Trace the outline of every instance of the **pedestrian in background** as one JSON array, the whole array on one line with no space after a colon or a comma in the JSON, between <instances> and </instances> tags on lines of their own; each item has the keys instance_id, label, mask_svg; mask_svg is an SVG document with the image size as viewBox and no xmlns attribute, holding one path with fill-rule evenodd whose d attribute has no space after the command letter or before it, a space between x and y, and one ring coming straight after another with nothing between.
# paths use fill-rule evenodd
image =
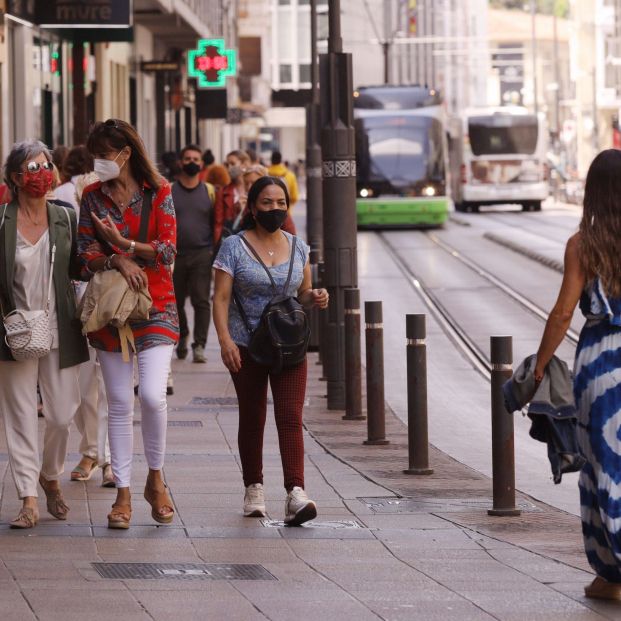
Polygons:
<instances>
[{"instance_id":1,"label":"pedestrian in background","mask_svg":"<svg viewBox=\"0 0 621 621\"><path fill-rule=\"evenodd\" d=\"M213 186L200 181L200 175L203 165L200 148L195 145L188 145L180 153L181 172L178 179L172 186L172 196L175 207L177 223L177 252L173 277L180 327L180 336L177 348L178 359L185 359L188 352L187 344L189 333L188 323L184 307L188 294L194 311L194 324L192 350L194 363L206 363L205 350L211 314L210 298L211 294L211 275L213 256L213 205L215 198L215 190Z\"/></svg>"},{"instance_id":2,"label":"pedestrian in background","mask_svg":"<svg viewBox=\"0 0 621 621\"><path fill-rule=\"evenodd\" d=\"M271 387L286 491L285 522L291 525L299 525L315 517L317 513L316 505L304 492L304 449L302 419L307 377L307 361L273 374L270 367L256 363L247 351L251 336L233 298L233 290L244 311L252 330L256 329L264 308L274 295L272 285L262 265L254 258L241 237L245 237L262 259L280 292L287 282L294 237L280 230L289 208L289 198L285 184L277 178L261 177L253 184L248 195L248 207L255 221L255 227L225 239L214 262L215 274L214 321L221 347L222 360L231 373L239 404L239 420L238 443L242 466L245 491L243 511L245 516L258 517L265 515L262 458L263 437L266 418L268 381ZM290 284L284 295L296 295L302 305L327 308L328 294L325 289L313 290L308 259L309 247L300 240L296 240Z\"/></svg>"},{"instance_id":3,"label":"pedestrian in background","mask_svg":"<svg viewBox=\"0 0 621 621\"><path fill-rule=\"evenodd\" d=\"M161 154L162 171L165 178L170 182L174 181L178 176L180 172L179 155L174 151L167 151Z\"/></svg>"},{"instance_id":4,"label":"pedestrian in background","mask_svg":"<svg viewBox=\"0 0 621 621\"><path fill-rule=\"evenodd\" d=\"M10 466L22 506L18 516L10 523L13 528L32 528L39 521L37 480L45 492L48 512L59 520L66 520L69 509L64 500L59 481L64 469L70 423L79 404L78 365L88 360L88 348L75 319L76 306L70 279L78 277L79 268L75 260L76 216L73 211L47 201L46 196L53 185L53 168L51 152L40 141L26 141L14 145L4 165L4 178L16 198L9 204L0 207L0 256L6 269L0 270L0 304L3 317L16 309L27 311L44 310L48 302L48 286L52 283L49 301L49 323L52 335L51 351L44 357L15 361L5 342L4 324L0 321L0 408L4 421ZM45 412L45 430L41 462L38 449L37 384L39 384Z\"/></svg>"},{"instance_id":5,"label":"pedestrian in background","mask_svg":"<svg viewBox=\"0 0 621 621\"><path fill-rule=\"evenodd\" d=\"M207 182L207 176L211 167L215 164L215 158L211 150L212 149L207 149L203 152L202 157L203 167L200 173L200 178L201 182Z\"/></svg>"},{"instance_id":6,"label":"pedestrian in background","mask_svg":"<svg viewBox=\"0 0 621 621\"><path fill-rule=\"evenodd\" d=\"M124 276L129 286L137 291L146 286L153 301L148 320L131 321L130 326L135 342L139 375L139 398L141 410L141 427L146 460L149 470L143 496L152 507L151 518L160 523L170 523L175 512L162 475L165 453L167 418L166 386L173 350L178 338L178 320L171 271L175 256L176 222L170 187L160 176L148 158L143 142L133 127L122 120L110 119L95 124L88 137L87 148L94 158L94 169L101 181L85 189L81 204L78 250L87 271L91 273L106 269L116 269ZM112 467L117 489L117 498L108 517L108 528L129 528L131 516L130 482L133 453L133 423L134 407L133 374L134 355L124 362L118 330L110 325L88 335L91 345L97 349L108 398L109 434ZM147 226L147 241L137 241L141 225L141 213L148 201L152 204Z\"/></svg>"},{"instance_id":7,"label":"pedestrian in background","mask_svg":"<svg viewBox=\"0 0 621 621\"><path fill-rule=\"evenodd\" d=\"M282 179L287 187L291 203L291 207L292 209L299 199L299 193L297 181L295 174L287 168L282 159L282 155L280 151L276 150L272 152L271 159L271 165L268 169L268 174L271 176L278 177Z\"/></svg>"},{"instance_id":8,"label":"pedestrian in background","mask_svg":"<svg viewBox=\"0 0 621 621\"><path fill-rule=\"evenodd\" d=\"M619 506L621 495L621 425L618 413L621 409L621 264L619 260L619 245L621 238L621 150L609 149L598 154L590 166L586 180L583 213L578 232L568 240L565 252L563 281L557 301L549 316L539 349L534 373L536 382L541 382L547 365L566 334L578 301L586 320L577 346L574 373L574 394L579 417L578 434L580 449L587 462L581 471L579 481L583 538L587 558L597 576L585 590L586 597L621 600L621 524Z\"/></svg>"},{"instance_id":9,"label":"pedestrian in background","mask_svg":"<svg viewBox=\"0 0 621 621\"><path fill-rule=\"evenodd\" d=\"M60 184L64 183L68 180L64 173L65 162L70 150L67 146L63 145L59 145L53 150L52 155L53 164L54 164L59 172L60 178Z\"/></svg>"},{"instance_id":10,"label":"pedestrian in background","mask_svg":"<svg viewBox=\"0 0 621 621\"><path fill-rule=\"evenodd\" d=\"M102 487L114 487L115 483L110 462L110 454L108 440L108 407L104 383L95 349L89 346L90 360L80 365L79 378L81 402L74 418L75 425L81 437L79 449L82 456L78 464L71 470L71 481L88 481L99 466L102 471ZM79 218L79 204L84 187L98 180L93 172L93 158L85 145L79 145L72 148L65 159L64 168L65 177L68 181L56 189L56 197L65 201L73 207ZM78 304L84 294L86 287L86 282L74 281Z\"/></svg>"},{"instance_id":11,"label":"pedestrian in background","mask_svg":"<svg viewBox=\"0 0 621 621\"><path fill-rule=\"evenodd\" d=\"M205 177L205 182L212 184L217 192L232 182L226 167L219 164L214 164L209 167L209 170Z\"/></svg>"},{"instance_id":12,"label":"pedestrian in background","mask_svg":"<svg viewBox=\"0 0 621 621\"><path fill-rule=\"evenodd\" d=\"M214 210L214 247L218 248L222 239L239 231L243 209L246 204L246 191L243 176L243 172L250 162L246 152L235 150L227 154L225 163L230 177L230 183L222 188L217 194L216 202Z\"/></svg>"}]
</instances>

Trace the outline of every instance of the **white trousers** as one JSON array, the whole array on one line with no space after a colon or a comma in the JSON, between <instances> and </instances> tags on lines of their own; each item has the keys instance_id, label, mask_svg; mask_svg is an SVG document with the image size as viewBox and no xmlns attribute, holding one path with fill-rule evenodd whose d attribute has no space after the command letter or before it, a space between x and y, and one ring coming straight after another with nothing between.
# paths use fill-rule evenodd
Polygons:
<instances>
[{"instance_id":1,"label":"white trousers","mask_svg":"<svg viewBox=\"0 0 621 621\"><path fill-rule=\"evenodd\" d=\"M0 361L0 408L4 421L10 466L19 497L38 496L37 489L39 473L47 480L58 480L63 473L69 435L69 428L80 401L78 377L79 365L64 369L59 369L59 349L53 349L47 356L38 359L22 361ZM45 422L42 461L39 460L38 441L37 382L40 388Z\"/></svg>"},{"instance_id":2,"label":"white trousers","mask_svg":"<svg viewBox=\"0 0 621 621\"><path fill-rule=\"evenodd\" d=\"M133 448L133 420L134 410L133 373L134 357L130 356L129 362L123 362L122 353L99 351L98 355L105 385L108 402L108 427L111 456L111 464L117 487L130 487ZM146 459L149 469L158 470L163 468L166 442L167 414L166 386L174 345L154 346L137 354L139 387L138 395L141 409L141 423L143 442Z\"/></svg>"},{"instance_id":3,"label":"white trousers","mask_svg":"<svg viewBox=\"0 0 621 621\"><path fill-rule=\"evenodd\" d=\"M82 454L96 461L99 467L110 463L110 454L108 442L108 407L104 383L97 357L96 349L89 347L90 360L80 365L79 379L81 402L74 419L77 428L82 437L79 449Z\"/></svg>"}]
</instances>

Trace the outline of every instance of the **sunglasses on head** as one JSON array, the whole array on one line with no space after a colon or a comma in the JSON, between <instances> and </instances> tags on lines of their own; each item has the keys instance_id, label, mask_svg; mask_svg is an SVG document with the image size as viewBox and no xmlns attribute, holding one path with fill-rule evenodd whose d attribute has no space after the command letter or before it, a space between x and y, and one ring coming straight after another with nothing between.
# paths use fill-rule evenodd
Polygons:
<instances>
[{"instance_id":1,"label":"sunglasses on head","mask_svg":"<svg viewBox=\"0 0 621 621\"><path fill-rule=\"evenodd\" d=\"M53 169L53 165L51 162L47 161L43 163L40 163L36 161L31 161L27 163L25 172L34 173L39 172L43 169L44 170L50 171ZM20 172L19 174L24 174L24 172Z\"/></svg>"},{"instance_id":2,"label":"sunglasses on head","mask_svg":"<svg viewBox=\"0 0 621 621\"><path fill-rule=\"evenodd\" d=\"M107 128L118 129L116 130L120 129L120 127L116 119L109 119L105 121L104 121L103 125Z\"/></svg>"}]
</instances>

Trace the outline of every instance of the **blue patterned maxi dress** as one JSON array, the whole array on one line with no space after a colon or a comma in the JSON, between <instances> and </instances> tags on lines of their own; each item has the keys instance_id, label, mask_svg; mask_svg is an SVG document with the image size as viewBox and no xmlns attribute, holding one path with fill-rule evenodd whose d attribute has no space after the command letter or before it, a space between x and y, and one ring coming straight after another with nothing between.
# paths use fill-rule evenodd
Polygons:
<instances>
[{"instance_id":1,"label":"blue patterned maxi dress","mask_svg":"<svg viewBox=\"0 0 621 621\"><path fill-rule=\"evenodd\" d=\"M575 363L574 394L579 415L578 436L580 448L587 461L581 472L579 480L582 526L586 555L591 566L598 575L611 582L621 583L621 298L608 298L597 278L584 292L580 302L580 307L587 320L580 336Z\"/></svg>"}]
</instances>

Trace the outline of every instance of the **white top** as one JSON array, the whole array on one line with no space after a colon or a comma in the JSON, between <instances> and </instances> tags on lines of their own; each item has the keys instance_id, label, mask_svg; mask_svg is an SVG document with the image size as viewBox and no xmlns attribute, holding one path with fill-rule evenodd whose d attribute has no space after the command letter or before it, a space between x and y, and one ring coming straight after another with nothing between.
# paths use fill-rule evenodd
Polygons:
<instances>
[{"instance_id":1,"label":"white top","mask_svg":"<svg viewBox=\"0 0 621 621\"><path fill-rule=\"evenodd\" d=\"M14 297L16 308L22 310L44 310L47 302L47 295L50 276L50 255L49 230L48 228L34 245L27 241L17 230L14 279L13 284ZM54 286L51 290L49 312L49 323L53 338L52 349L58 348L58 329Z\"/></svg>"},{"instance_id":2,"label":"white top","mask_svg":"<svg viewBox=\"0 0 621 621\"><path fill-rule=\"evenodd\" d=\"M57 187L54 192L55 198L62 200L72 205L78 214L79 218L79 206L77 202L76 189L75 182L78 176L73 176L71 180Z\"/></svg>"}]
</instances>

